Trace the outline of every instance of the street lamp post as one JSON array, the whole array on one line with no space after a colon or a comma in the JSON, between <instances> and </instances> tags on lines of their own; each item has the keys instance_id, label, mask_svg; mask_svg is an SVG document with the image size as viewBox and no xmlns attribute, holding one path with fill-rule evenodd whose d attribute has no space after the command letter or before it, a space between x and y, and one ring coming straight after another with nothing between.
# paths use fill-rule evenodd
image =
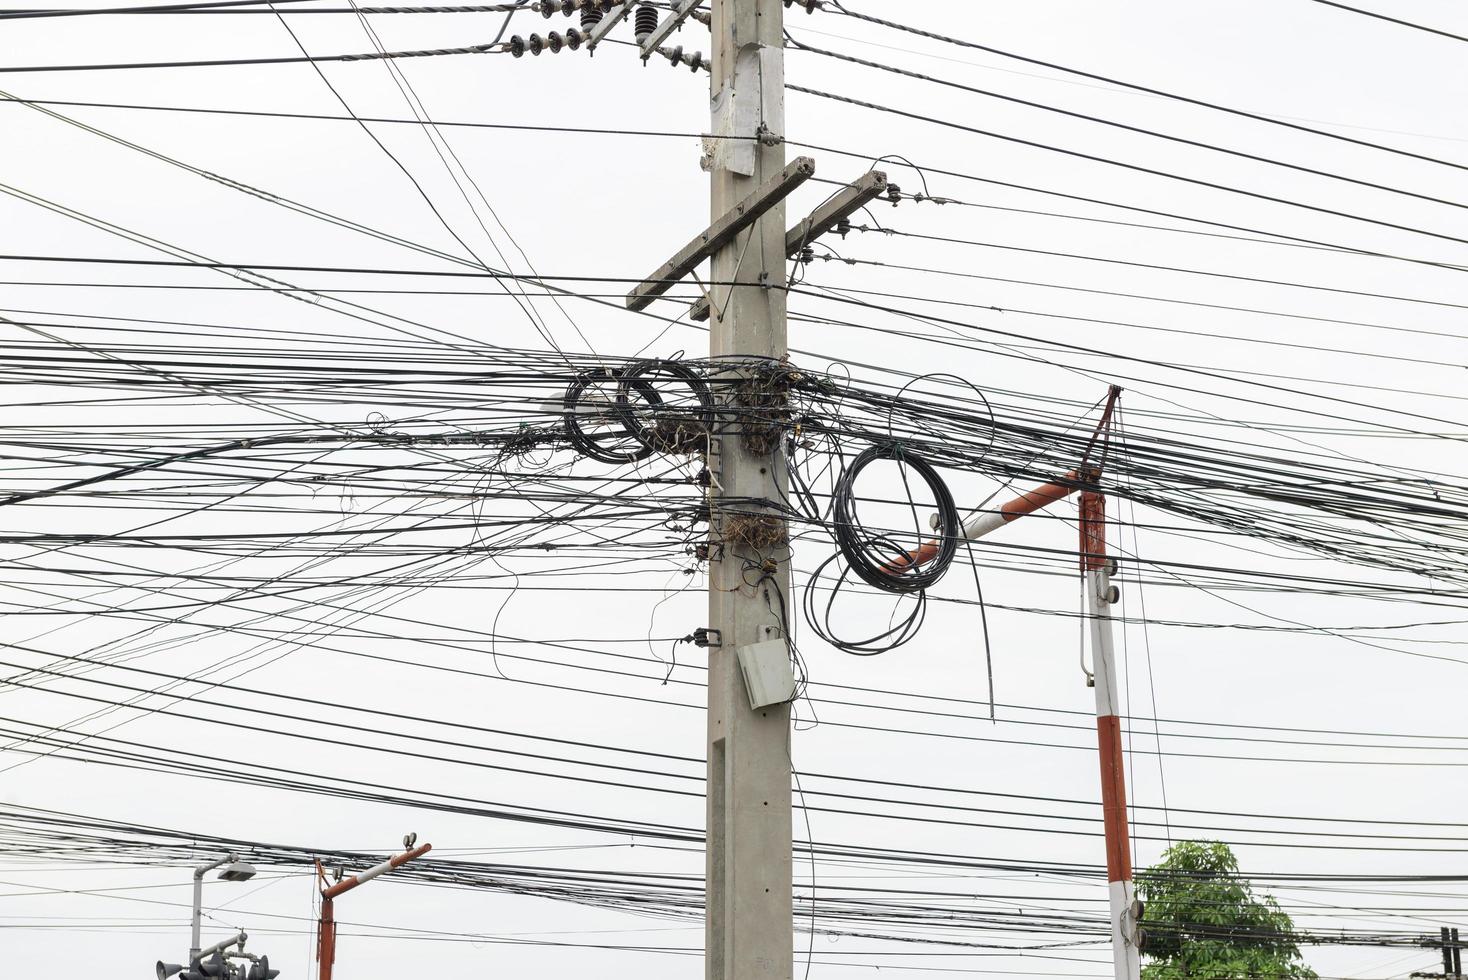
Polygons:
<instances>
[{"instance_id":1,"label":"street lamp post","mask_svg":"<svg viewBox=\"0 0 1468 980\"><path fill-rule=\"evenodd\" d=\"M233 881L244 881L254 876L255 871L254 867L240 860L238 855L231 853L221 859L196 868L193 873L193 884L191 934L189 961L191 963L198 959L201 951L202 882L204 877L208 872L217 868L223 868L219 876L220 880Z\"/></svg>"}]
</instances>

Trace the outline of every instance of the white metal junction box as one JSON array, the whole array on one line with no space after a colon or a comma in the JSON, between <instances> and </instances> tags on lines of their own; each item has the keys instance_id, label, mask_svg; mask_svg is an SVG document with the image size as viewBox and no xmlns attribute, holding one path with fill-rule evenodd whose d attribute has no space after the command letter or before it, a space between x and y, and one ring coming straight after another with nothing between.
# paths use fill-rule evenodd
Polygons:
<instances>
[{"instance_id":1,"label":"white metal junction box","mask_svg":"<svg viewBox=\"0 0 1468 980\"><path fill-rule=\"evenodd\" d=\"M756 709L793 700L795 696L795 682L788 645L784 639L762 642L737 648L738 661L752 709Z\"/></svg>"}]
</instances>

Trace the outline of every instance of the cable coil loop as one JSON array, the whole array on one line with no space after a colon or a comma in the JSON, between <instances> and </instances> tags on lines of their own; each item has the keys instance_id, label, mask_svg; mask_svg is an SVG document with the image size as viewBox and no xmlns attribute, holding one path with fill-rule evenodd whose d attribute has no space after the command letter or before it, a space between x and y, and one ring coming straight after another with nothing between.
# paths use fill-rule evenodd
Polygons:
<instances>
[{"instance_id":1,"label":"cable coil loop","mask_svg":"<svg viewBox=\"0 0 1468 980\"><path fill-rule=\"evenodd\" d=\"M956 530L961 523L951 492L936 469L923 458L907 450L898 442L870 447L857 456L842 474L835 489L832 517L832 533L847 564L866 583L883 591L901 594L925 590L938 582L946 572L957 552ZM890 460L917 473L931 493L936 503L940 526L937 539L938 551L932 559L919 565L906 558L907 552L886 532L868 531L856 517L854 487L857 478L866 467L877 460Z\"/></svg>"}]
</instances>

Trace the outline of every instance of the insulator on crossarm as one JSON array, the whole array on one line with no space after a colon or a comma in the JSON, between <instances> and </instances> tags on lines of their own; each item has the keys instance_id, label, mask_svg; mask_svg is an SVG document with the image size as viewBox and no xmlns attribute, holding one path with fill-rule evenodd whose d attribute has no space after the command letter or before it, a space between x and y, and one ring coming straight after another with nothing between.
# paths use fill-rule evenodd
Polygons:
<instances>
[{"instance_id":1,"label":"insulator on crossarm","mask_svg":"<svg viewBox=\"0 0 1468 980\"><path fill-rule=\"evenodd\" d=\"M568 29L565 35L565 41L566 45L570 50L574 51L578 49L584 39L584 35L577 28L573 27Z\"/></svg>"},{"instance_id":2,"label":"insulator on crossarm","mask_svg":"<svg viewBox=\"0 0 1468 980\"><path fill-rule=\"evenodd\" d=\"M691 55L685 54L682 46L672 47L658 47L657 52L668 59L673 66L687 65L694 73L708 65L702 52L695 52Z\"/></svg>"},{"instance_id":3,"label":"insulator on crossarm","mask_svg":"<svg viewBox=\"0 0 1468 980\"><path fill-rule=\"evenodd\" d=\"M547 42L547 48L552 53L559 53L563 45L563 40L561 36L558 32L552 31L548 33Z\"/></svg>"},{"instance_id":4,"label":"insulator on crossarm","mask_svg":"<svg viewBox=\"0 0 1468 980\"><path fill-rule=\"evenodd\" d=\"M532 33L528 38L527 47L531 54L535 56L539 56L545 48L545 41L537 34Z\"/></svg>"},{"instance_id":5,"label":"insulator on crossarm","mask_svg":"<svg viewBox=\"0 0 1468 980\"><path fill-rule=\"evenodd\" d=\"M583 31L589 32L593 30L603 17L603 13L597 2L583 4L580 10L580 24Z\"/></svg>"},{"instance_id":6,"label":"insulator on crossarm","mask_svg":"<svg viewBox=\"0 0 1468 980\"><path fill-rule=\"evenodd\" d=\"M639 45L658 28L659 17L658 9L646 5L638 6L635 16L635 39Z\"/></svg>"},{"instance_id":7,"label":"insulator on crossarm","mask_svg":"<svg viewBox=\"0 0 1468 980\"><path fill-rule=\"evenodd\" d=\"M521 58L525 54L526 48L526 42L520 35L513 35L508 43L508 49L514 58Z\"/></svg>"}]
</instances>

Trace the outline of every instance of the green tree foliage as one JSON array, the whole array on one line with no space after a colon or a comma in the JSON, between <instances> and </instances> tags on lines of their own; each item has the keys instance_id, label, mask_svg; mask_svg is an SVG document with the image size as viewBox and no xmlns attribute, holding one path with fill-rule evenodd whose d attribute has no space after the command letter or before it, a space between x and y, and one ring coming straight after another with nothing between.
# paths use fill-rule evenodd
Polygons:
<instances>
[{"instance_id":1,"label":"green tree foliage","mask_svg":"<svg viewBox=\"0 0 1468 980\"><path fill-rule=\"evenodd\" d=\"M1293 922L1270 895L1255 895L1247 882L1240 877L1237 861L1229 846L1216 842L1181 841L1168 849L1160 863L1138 878L1138 893L1145 903L1142 926L1145 934L1143 953L1149 959L1142 971L1143 980L1278 978L1317 980L1317 974L1305 964L1293 939Z\"/></svg>"}]
</instances>

